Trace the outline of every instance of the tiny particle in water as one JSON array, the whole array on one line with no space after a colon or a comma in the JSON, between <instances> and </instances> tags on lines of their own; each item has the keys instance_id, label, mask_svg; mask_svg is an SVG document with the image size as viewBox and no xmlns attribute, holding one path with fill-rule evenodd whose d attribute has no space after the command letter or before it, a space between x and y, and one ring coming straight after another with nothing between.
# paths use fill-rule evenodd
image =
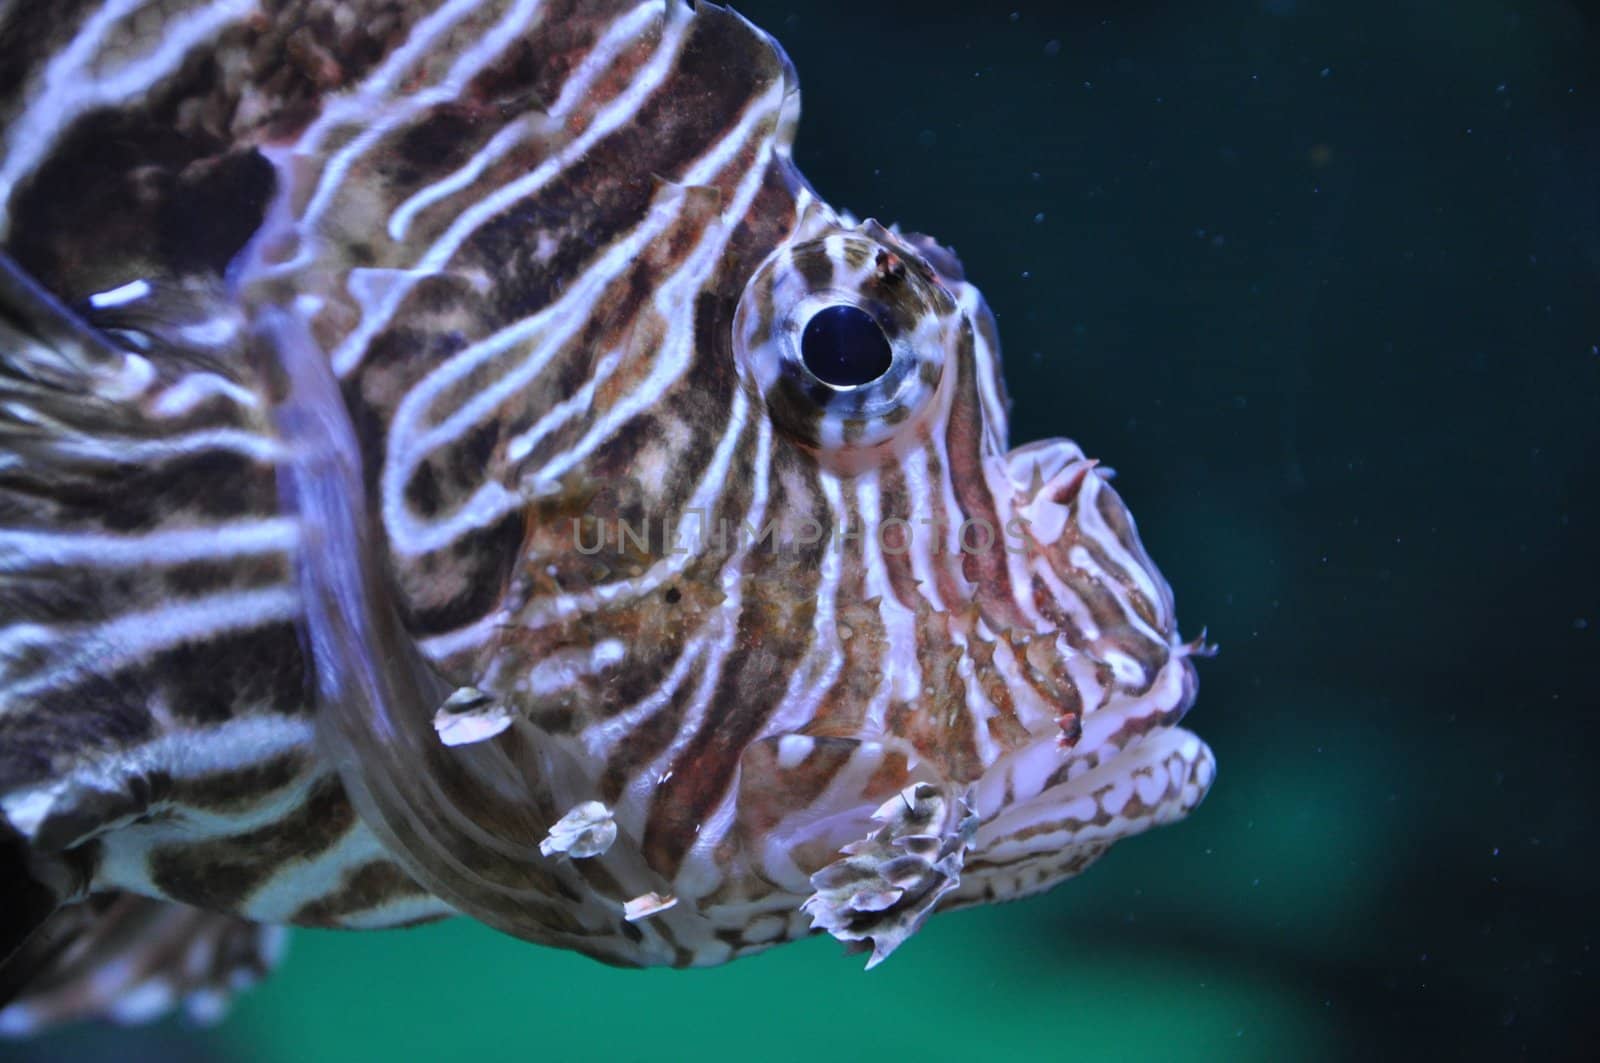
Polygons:
<instances>
[{"instance_id":1,"label":"tiny particle in water","mask_svg":"<svg viewBox=\"0 0 1600 1063\"><path fill-rule=\"evenodd\" d=\"M917 140L918 144L924 148L931 148L936 142L937 138L934 131L930 129L925 129L918 133Z\"/></svg>"},{"instance_id":2,"label":"tiny particle in water","mask_svg":"<svg viewBox=\"0 0 1600 1063\"><path fill-rule=\"evenodd\" d=\"M1044 47L1044 54L1048 57L1054 58L1060 54L1062 47L1061 41L1057 39L1052 39L1047 41Z\"/></svg>"},{"instance_id":3,"label":"tiny particle in water","mask_svg":"<svg viewBox=\"0 0 1600 1063\"><path fill-rule=\"evenodd\" d=\"M1323 67L1319 73L1319 77L1325 79L1330 77L1332 73L1331 67Z\"/></svg>"},{"instance_id":4,"label":"tiny particle in water","mask_svg":"<svg viewBox=\"0 0 1600 1063\"><path fill-rule=\"evenodd\" d=\"M1034 215L1033 220L1036 225L1044 222L1046 216L1044 212L1039 212Z\"/></svg>"},{"instance_id":5,"label":"tiny particle in water","mask_svg":"<svg viewBox=\"0 0 1600 1063\"><path fill-rule=\"evenodd\" d=\"M1578 617L1573 622L1573 628L1576 630L1587 630L1589 626L1588 618Z\"/></svg>"}]
</instances>

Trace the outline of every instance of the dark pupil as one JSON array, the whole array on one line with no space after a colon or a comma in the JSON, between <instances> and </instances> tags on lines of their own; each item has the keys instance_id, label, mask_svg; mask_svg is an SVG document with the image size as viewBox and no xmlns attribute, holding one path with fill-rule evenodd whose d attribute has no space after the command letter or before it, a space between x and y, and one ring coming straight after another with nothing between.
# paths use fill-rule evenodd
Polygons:
<instances>
[{"instance_id":1,"label":"dark pupil","mask_svg":"<svg viewBox=\"0 0 1600 1063\"><path fill-rule=\"evenodd\" d=\"M854 387L876 380L889 370L892 359L891 348L879 325L868 313L854 306L842 304L827 307L817 312L806 325L801 340L801 352L806 367L820 380L835 387Z\"/></svg>"}]
</instances>

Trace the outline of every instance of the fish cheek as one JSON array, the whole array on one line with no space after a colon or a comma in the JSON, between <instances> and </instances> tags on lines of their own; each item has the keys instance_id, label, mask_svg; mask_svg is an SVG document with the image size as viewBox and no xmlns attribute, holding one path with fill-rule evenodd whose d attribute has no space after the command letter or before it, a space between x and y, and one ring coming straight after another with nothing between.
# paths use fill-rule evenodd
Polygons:
<instances>
[{"instance_id":1,"label":"fish cheek","mask_svg":"<svg viewBox=\"0 0 1600 1063\"><path fill-rule=\"evenodd\" d=\"M742 756L736 818L736 834L752 867L769 882L797 893L810 893L810 876L837 858L840 847L862 838L872 829L871 812L914 781L932 779L928 768L913 768L912 754L889 743L848 738L788 734L766 737L751 744Z\"/></svg>"}]
</instances>

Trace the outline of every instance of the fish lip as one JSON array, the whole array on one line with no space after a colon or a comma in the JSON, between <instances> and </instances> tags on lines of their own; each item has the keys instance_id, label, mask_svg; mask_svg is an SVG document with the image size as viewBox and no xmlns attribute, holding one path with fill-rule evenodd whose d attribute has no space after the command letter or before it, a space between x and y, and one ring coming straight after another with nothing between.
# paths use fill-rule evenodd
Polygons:
<instances>
[{"instance_id":1,"label":"fish lip","mask_svg":"<svg viewBox=\"0 0 1600 1063\"><path fill-rule=\"evenodd\" d=\"M979 820L972 847L976 855L993 854L999 845L1019 845L1036 857L1052 851L1047 845L1034 849L1016 829L1031 820L1053 820L1078 802L1089 801L1097 806L1116 780L1127 780L1138 770L1176 758L1186 768L1184 780L1174 779L1178 793L1164 793L1149 816L1118 823L1115 811L1101 823L1099 810L1088 815L1068 814L1066 822L1077 821L1068 831L1095 833L1097 822L1107 843L1183 817L1203 801L1215 779L1215 756L1202 738L1184 727L1157 727L1087 766L1048 777L1045 784L996 806L991 806L993 788L974 787L972 803ZM1184 791L1185 783L1192 784L1192 790Z\"/></svg>"}]
</instances>

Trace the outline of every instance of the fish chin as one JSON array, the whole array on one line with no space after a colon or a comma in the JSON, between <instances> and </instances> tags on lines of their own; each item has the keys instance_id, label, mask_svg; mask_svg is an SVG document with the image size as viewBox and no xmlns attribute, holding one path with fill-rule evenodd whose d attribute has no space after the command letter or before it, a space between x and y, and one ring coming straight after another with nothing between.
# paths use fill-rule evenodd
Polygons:
<instances>
[{"instance_id":1,"label":"fish chin","mask_svg":"<svg viewBox=\"0 0 1600 1063\"><path fill-rule=\"evenodd\" d=\"M1068 751L1060 738L1040 737L997 760L974 785L970 801L979 820L959 885L946 901L946 907L1016 898L1039 892L1083 870L1115 841L1182 818L1202 801L1215 776L1214 759L1208 746L1192 732L1170 725L1192 701L1195 685L1193 666L1187 655L1175 655L1145 696L1116 697L1084 719L1080 736Z\"/></svg>"}]
</instances>

